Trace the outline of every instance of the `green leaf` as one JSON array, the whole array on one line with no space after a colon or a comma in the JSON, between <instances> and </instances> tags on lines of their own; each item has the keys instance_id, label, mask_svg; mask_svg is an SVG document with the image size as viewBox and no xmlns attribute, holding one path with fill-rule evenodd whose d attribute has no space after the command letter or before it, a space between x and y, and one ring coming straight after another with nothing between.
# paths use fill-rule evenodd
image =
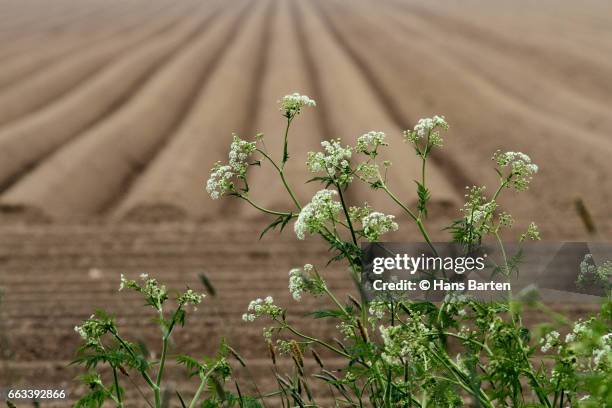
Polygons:
<instances>
[{"instance_id":1,"label":"green leaf","mask_svg":"<svg viewBox=\"0 0 612 408\"><path fill-rule=\"evenodd\" d=\"M212 284L210 280L205 273L201 272L198 276L200 281L206 289L207 293L214 297L216 296L216 290Z\"/></svg>"},{"instance_id":2,"label":"green leaf","mask_svg":"<svg viewBox=\"0 0 612 408\"><path fill-rule=\"evenodd\" d=\"M309 313L309 315L314 317L316 319L331 317L333 317L340 318L345 316L345 314L341 311L339 310L329 309L327 310L319 310Z\"/></svg>"},{"instance_id":3,"label":"green leaf","mask_svg":"<svg viewBox=\"0 0 612 408\"><path fill-rule=\"evenodd\" d=\"M176 394L178 398L182 408L187 408L187 406L181 395L177 390L176 393Z\"/></svg>"},{"instance_id":4,"label":"green leaf","mask_svg":"<svg viewBox=\"0 0 612 408\"><path fill-rule=\"evenodd\" d=\"M280 226L280 230L281 232L284 228L293 217L293 213L290 213L286 215L281 215L279 216L260 233L259 239L262 239L265 234L269 231L275 229L275 228Z\"/></svg>"},{"instance_id":5,"label":"green leaf","mask_svg":"<svg viewBox=\"0 0 612 408\"><path fill-rule=\"evenodd\" d=\"M415 182L417 185L417 193L418 197L417 210L426 217L428 212L427 211L427 204L431 197L429 190L421 183L415 180Z\"/></svg>"}]
</instances>

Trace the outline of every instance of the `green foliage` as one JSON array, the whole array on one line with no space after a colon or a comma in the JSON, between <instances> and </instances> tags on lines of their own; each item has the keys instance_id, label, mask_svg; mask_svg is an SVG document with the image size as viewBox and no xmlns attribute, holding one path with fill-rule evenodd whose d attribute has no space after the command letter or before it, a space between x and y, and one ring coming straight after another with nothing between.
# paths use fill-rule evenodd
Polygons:
<instances>
[{"instance_id":1,"label":"green foliage","mask_svg":"<svg viewBox=\"0 0 612 408\"><path fill-rule=\"evenodd\" d=\"M600 344L612 327L608 319L588 346L577 346L572 338L564 349L586 347L582 352L569 355L562 351L550 357L555 361L553 368L540 363L541 357L536 356L537 338L522 322L521 309L516 302L480 303L451 294L440 304L380 299L373 302L350 300L351 307L342 304L322 281L323 292L307 287L292 268L289 289L298 302L304 293L327 296L334 308L317 310L309 314L316 319L333 319L341 339L330 343L301 332L289 322L285 310L273 305L272 297L252 302L244 319L248 321L268 317L273 322L264 334L275 364L277 351L293 360L296 369L291 374L274 371L279 390L276 394L284 406L315 406L308 384L314 380L322 382L333 392L337 406L414 407L458 407L472 401L479 407L541 407L592 406L592 400L604 407L611 390L609 365L605 365L607 344ZM297 201L282 169L287 159L287 132L280 166L264 148L255 150L277 170L294 208L280 211L262 208L237 189L228 194L247 201L257 209L277 217L264 231L285 225L295 217L294 231L300 240L307 234L317 235L327 243L333 255L329 262L346 262L356 283L361 279L360 241L376 241L384 234L397 228L392 217L378 212L366 205L350 207L343 196L355 181L365 183L375 191L383 193L413 220L434 254L436 249L431 242L424 223L432 195L427 185L426 166L432 150L442 146L441 132L449 129L443 116L420 119L413 129L404 132L404 138L413 148L422 165L420 179L415 181L417 200L414 210L391 191L386 175L390 162L380 160L383 148L387 146L384 133L372 131L359 137L355 146L345 146L339 139L321 142L323 151L308 153L307 167L316 175L306 182L321 182L322 188L306 206ZM525 191L538 168L526 154L518 152L496 152L493 157L499 183L493 195L487 195L484 186L468 188L461 216L447 228L454 242L462 244L468 252L477 248L485 238L492 237L499 245L504 261L493 267L493 273L507 277L518 274L523 255L522 249L507 255L501 239L501 230L513 227L513 216L499 209L502 192L509 189ZM328 370L319 353L322 349L346 360L346 366L337 370ZM309 377L304 374L301 355L309 348L321 370ZM586 265L581 280L585 282L608 275L608 269ZM536 225L532 223L518 241L541 239ZM598 368L593 368L593 351L598 358Z\"/></svg>"},{"instance_id":2,"label":"green foliage","mask_svg":"<svg viewBox=\"0 0 612 408\"><path fill-rule=\"evenodd\" d=\"M289 291L297 302L305 294L325 298L330 306L308 313L313 319L330 319L338 329L333 341L312 337L292 324L286 309L276 305L271 296L251 301L242 320L270 319L264 333L278 389L258 398L245 396L235 380L236 395L225 387L233 375L226 358L231 355L245 368L247 363L235 350L223 342L217 356L200 359L180 354L176 359L199 384L189 404L177 391L177 401L183 407L264 407L265 399L273 398L284 407L319 407L312 387L329 389L336 407L404 407L427 408L473 406L488 408L499 407L607 407L612 399L612 297L603 304L600 313L584 321L568 322L555 316L552 323L535 332L525 325L522 317L523 305L516 301L482 303L452 292L439 303L393 299L358 300L350 296L345 304L334 295L315 266L308 264L289 272ZM320 237L330 248L332 262L344 262L357 285L361 279L360 243L379 240L382 235L399 228L392 215L381 214L366 203L351 206L344 196L353 183L364 183L390 200L412 220L433 253L437 253L424 224L432 196L427 183L426 169L432 150L442 146L441 132L449 129L443 116L421 119L412 129L404 132L405 141L410 143L421 163L421 177L416 182L417 203L412 208L392 191L387 179L388 161L379 161L387 144L384 132L369 132L359 137L355 146L345 145L338 139L322 142L322 151L308 153L307 167L316 176L308 181L321 183L323 188L306 204L300 203L284 174L285 165L289 158L289 131L293 120L308 106L316 105L309 97L291 93L281 100L281 112L286 121L283 149L276 161L266 148L260 133L252 143L234 136L227 164L216 163L206 187L213 200L223 195L240 199L274 218L259 236L278 228L281 232L293 220L297 239L304 239L306 234ZM155 399L152 407L161 408L160 392L169 339L176 326L186 325L186 305L198 305L202 298L190 290L177 297L177 307L164 314L169 297L166 287L145 276L142 283L122 278L122 286L139 292L156 314L163 340L160 360L150 362L148 349L129 342L121 336L113 318L99 311L77 329L84 341L76 361L91 372L82 378L91 391L76 405L96 407L109 399L118 407L123 407L118 375L133 370L143 377ZM492 271L505 277L519 273L523 251L508 255L500 238L502 229L512 229L513 217L499 208L504 190L525 191L538 168L527 155L517 152L496 152L493 157L499 182L493 195L488 195L484 186L469 187L460 217L447 228L453 240L472 252L488 237L498 244L504 261ZM252 200L248 183L248 168L271 164L288 195L289 209L267 209ZM609 282L610 263L597 268L585 258L580 283ZM113 385L108 386L96 371L100 364L110 365L114 375ZM517 242L540 237L533 222ZM290 372L281 372L276 362L282 356L294 363ZM305 355L311 355L319 368L313 374L306 371ZM532 301L529 306L546 310L544 305ZM328 365L328 356L334 356L334 366ZM568 332L564 338L554 328Z\"/></svg>"}]
</instances>

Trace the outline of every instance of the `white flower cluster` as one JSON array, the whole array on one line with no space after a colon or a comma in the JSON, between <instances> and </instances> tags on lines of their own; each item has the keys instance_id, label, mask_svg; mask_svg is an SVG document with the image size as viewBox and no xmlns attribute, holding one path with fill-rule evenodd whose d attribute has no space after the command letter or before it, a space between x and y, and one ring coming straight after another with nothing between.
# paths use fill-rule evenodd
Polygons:
<instances>
[{"instance_id":1,"label":"white flower cluster","mask_svg":"<svg viewBox=\"0 0 612 408\"><path fill-rule=\"evenodd\" d=\"M612 365L612 333L608 333L599 339L600 347L593 350L593 362L597 369L603 369Z\"/></svg>"},{"instance_id":2,"label":"white flower cluster","mask_svg":"<svg viewBox=\"0 0 612 408\"><path fill-rule=\"evenodd\" d=\"M234 133L228 156L229 160L229 164L224 164L220 161L215 164L211 170L210 176L206 185L206 190L212 199L217 199L221 196L234 191L235 187L233 180L234 176L241 177L245 177L248 165L247 160L250 155L256 150L256 142L249 142L242 139Z\"/></svg>"},{"instance_id":3,"label":"white flower cluster","mask_svg":"<svg viewBox=\"0 0 612 408\"><path fill-rule=\"evenodd\" d=\"M466 219L469 224L473 226L477 226L485 222L490 217L497 207L496 202L492 201L473 207L475 208L470 209L470 212L466 214Z\"/></svg>"},{"instance_id":4,"label":"white flower cluster","mask_svg":"<svg viewBox=\"0 0 612 408\"><path fill-rule=\"evenodd\" d=\"M305 284L302 270L299 268L294 268L289 271L289 290L293 298L297 301L301 300L301 296L304 290Z\"/></svg>"},{"instance_id":5,"label":"white flower cluster","mask_svg":"<svg viewBox=\"0 0 612 408\"><path fill-rule=\"evenodd\" d=\"M528 227L526 232L525 233L521 235L520 240L522 242L528 239L532 240L533 241L537 241L541 239L539 229L537 225L533 222L531 222Z\"/></svg>"},{"instance_id":6,"label":"white flower cluster","mask_svg":"<svg viewBox=\"0 0 612 408\"><path fill-rule=\"evenodd\" d=\"M560 334L556 331L552 331L548 333L547 333L544 338L540 339L541 349L542 352L545 353L549 351L552 348L558 345L559 343Z\"/></svg>"},{"instance_id":7,"label":"white flower cluster","mask_svg":"<svg viewBox=\"0 0 612 408\"><path fill-rule=\"evenodd\" d=\"M247 167L247 160L250 155L256 150L256 142L249 142L242 139L234 134L233 136L233 140L230 146L229 159L229 164L232 169L239 175L244 175L246 171Z\"/></svg>"},{"instance_id":8,"label":"white flower cluster","mask_svg":"<svg viewBox=\"0 0 612 408\"><path fill-rule=\"evenodd\" d=\"M326 289L326 283L317 275L313 274L315 268L310 264L306 264L301 268L294 268L289 271L289 290L295 301L300 301L303 292L307 292L315 296L321 295Z\"/></svg>"},{"instance_id":9,"label":"white flower cluster","mask_svg":"<svg viewBox=\"0 0 612 408\"><path fill-rule=\"evenodd\" d=\"M565 342L570 343L584 338L584 337L589 335L590 331L590 326L589 328L590 321L584 321L578 320L580 321L575 322L572 331L566 335Z\"/></svg>"},{"instance_id":10,"label":"white flower cluster","mask_svg":"<svg viewBox=\"0 0 612 408\"><path fill-rule=\"evenodd\" d=\"M397 231L399 227L397 223L394 220L394 215L386 215L380 212L375 212L370 213L361 220L365 237L370 241L376 241L384 234L391 231Z\"/></svg>"},{"instance_id":11,"label":"white flower cluster","mask_svg":"<svg viewBox=\"0 0 612 408\"><path fill-rule=\"evenodd\" d=\"M303 207L294 225L294 230L298 239L304 239L307 232L311 234L318 232L328 221L335 221L342 208L340 203L333 200L333 196L337 194L336 191L324 189L317 192L309 203Z\"/></svg>"},{"instance_id":12,"label":"white flower cluster","mask_svg":"<svg viewBox=\"0 0 612 408\"><path fill-rule=\"evenodd\" d=\"M421 140L427 138L428 142L431 146L441 146L443 142L442 138L440 136L440 130L448 130L449 126L444 117L436 115L430 118L425 118L419 119L413 130L404 131L404 137L410 142L416 144Z\"/></svg>"},{"instance_id":13,"label":"white flower cluster","mask_svg":"<svg viewBox=\"0 0 612 408\"><path fill-rule=\"evenodd\" d=\"M202 301L205 296L205 294L195 292L192 289L188 289L178 297L177 302L181 305L186 305L191 304L196 311L198 306Z\"/></svg>"},{"instance_id":14,"label":"white flower cluster","mask_svg":"<svg viewBox=\"0 0 612 408\"><path fill-rule=\"evenodd\" d=\"M305 95L301 95L298 93L294 93L292 94L286 95L277 102L280 103L280 111L284 113L282 114L289 119L292 118L301 112L301 109L306 106L312 107L316 106L316 102L312 99Z\"/></svg>"},{"instance_id":15,"label":"white flower cluster","mask_svg":"<svg viewBox=\"0 0 612 408\"><path fill-rule=\"evenodd\" d=\"M91 315L89 319L85 320L81 326L75 326L74 331L84 340L86 344L90 346L94 346L100 344L100 337L106 333L108 329L107 325L101 321L95 318L95 315Z\"/></svg>"},{"instance_id":16,"label":"white flower cluster","mask_svg":"<svg viewBox=\"0 0 612 408\"><path fill-rule=\"evenodd\" d=\"M374 317L379 320L383 318L388 309L387 302L373 300L375 301L370 302L369 307L369 312L370 316Z\"/></svg>"},{"instance_id":17,"label":"white flower cluster","mask_svg":"<svg viewBox=\"0 0 612 408\"><path fill-rule=\"evenodd\" d=\"M511 151L503 153L501 151L497 151L493 156L493 160L501 167L510 167L511 185L518 191L522 191L527 189L532 178L532 176L538 172L538 166L532 162L530 157L528 155L521 152L513 152Z\"/></svg>"},{"instance_id":18,"label":"white flower cluster","mask_svg":"<svg viewBox=\"0 0 612 408\"><path fill-rule=\"evenodd\" d=\"M432 332L422 321L421 317L418 313L414 313L413 317L408 320L405 325L390 326L386 327L381 325L379 329L384 345L384 351L381 356L385 362L391 365L403 365L406 360L410 359L414 362L423 362L427 357L427 346L429 342L428 335Z\"/></svg>"},{"instance_id":19,"label":"white flower cluster","mask_svg":"<svg viewBox=\"0 0 612 408\"><path fill-rule=\"evenodd\" d=\"M234 174L230 165L222 165L222 163L218 161L211 170L211 173L206 186L206 190L212 199L218 199L222 195L226 194L234 190L234 184L232 181Z\"/></svg>"},{"instance_id":20,"label":"white flower cluster","mask_svg":"<svg viewBox=\"0 0 612 408\"><path fill-rule=\"evenodd\" d=\"M594 260L592 254L586 254L580 264L580 272L576 283L581 286L587 283L592 283L603 287L610 286L610 278L612 275L612 262L608 261L599 266L596 265Z\"/></svg>"},{"instance_id":21,"label":"white flower cluster","mask_svg":"<svg viewBox=\"0 0 612 408\"><path fill-rule=\"evenodd\" d=\"M140 284L133 280L126 279L122 273L121 276L121 281L119 291L128 288L132 289L145 295L148 299L151 305L155 306L157 309L161 309L161 304L165 302L168 298L168 293L165 285L160 285L156 279L151 278L146 274L142 273L140 277L144 284Z\"/></svg>"},{"instance_id":22,"label":"white flower cluster","mask_svg":"<svg viewBox=\"0 0 612 408\"><path fill-rule=\"evenodd\" d=\"M272 296L268 296L264 299L259 298L250 302L247 310L252 313L247 313L243 314L242 319L247 322L253 322L257 318L266 315L275 318L281 315L283 311L280 307L275 305Z\"/></svg>"},{"instance_id":23,"label":"white flower cluster","mask_svg":"<svg viewBox=\"0 0 612 408\"><path fill-rule=\"evenodd\" d=\"M350 161L352 154L352 150L350 146L343 147L340 142L340 138L336 140L322 141L320 145L324 148L325 152L308 152L307 166L312 173L321 172L343 184L349 183L352 179L350 167Z\"/></svg>"},{"instance_id":24,"label":"white flower cluster","mask_svg":"<svg viewBox=\"0 0 612 408\"><path fill-rule=\"evenodd\" d=\"M385 140L386 136L384 132L376 131L371 131L360 136L357 140L356 151L359 152L369 154L376 152L379 146L388 146L388 144Z\"/></svg>"}]
</instances>

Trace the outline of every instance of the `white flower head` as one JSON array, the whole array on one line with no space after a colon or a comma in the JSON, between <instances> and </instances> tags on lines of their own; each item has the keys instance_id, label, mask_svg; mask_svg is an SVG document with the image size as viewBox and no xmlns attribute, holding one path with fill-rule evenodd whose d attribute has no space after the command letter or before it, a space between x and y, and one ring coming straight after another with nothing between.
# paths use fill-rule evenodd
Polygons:
<instances>
[{"instance_id":1,"label":"white flower head","mask_svg":"<svg viewBox=\"0 0 612 408\"><path fill-rule=\"evenodd\" d=\"M206 190L212 199L217 199L221 196L234 191L234 184L232 180L234 173L231 166L222 164L221 162L217 162L211 170L211 173L206 186Z\"/></svg>"},{"instance_id":2,"label":"white flower head","mask_svg":"<svg viewBox=\"0 0 612 408\"><path fill-rule=\"evenodd\" d=\"M500 168L508 168L510 172L508 176L510 179L509 187L513 187L518 191L523 191L527 189L532 179L533 175L538 172L538 166L532 162L531 158L528 155L521 152L513 152L511 151L503 153L499 150L493 155L493 159Z\"/></svg>"},{"instance_id":3,"label":"white flower head","mask_svg":"<svg viewBox=\"0 0 612 408\"><path fill-rule=\"evenodd\" d=\"M556 346L559 344L559 340L560 334L556 331L552 331L548 333L547 333L545 337L544 338L540 340L541 347L541 351L544 353L548 352L551 348Z\"/></svg>"},{"instance_id":4,"label":"white flower head","mask_svg":"<svg viewBox=\"0 0 612 408\"><path fill-rule=\"evenodd\" d=\"M75 326L74 330L82 339L87 345L100 345L100 338L108 331L109 327L109 323L98 319L92 314L89 319L85 320L81 326Z\"/></svg>"},{"instance_id":5,"label":"white flower head","mask_svg":"<svg viewBox=\"0 0 612 408\"><path fill-rule=\"evenodd\" d=\"M386 136L384 132L376 131L371 131L358 137L357 142L356 151L358 152L370 154L376 152L379 146L388 146L388 144L385 140Z\"/></svg>"},{"instance_id":6,"label":"white flower head","mask_svg":"<svg viewBox=\"0 0 612 408\"><path fill-rule=\"evenodd\" d=\"M364 234L369 241L376 241L384 234L391 231L397 231L399 227L397 223L394 220L394 215L388 215L378 212L372 212L361 219Z\"/></svg>"},{"instance_id":7,"label":"white flower head","mask_svg":"<svg viewBox=\"0 0 612 408\"><path fill-rule=\"evenodd\" d=\"M533 222L531 222L528 227L526 232L525 233L521 235L520 240L522 242L528 239L529 239L533 241L537 241L541 239L539 229L537 225Z\"/></svg>"},{"instance_id":8,"label":"white flower head","mask_svg":"<svg viewBox=\"0 0 612 408\"><path fill-rule=\"evenodd\" d=\"M234 133L228 156L228 165L218 161L213 167L206 185L206 190L212 199L217 199L221 196L235 191L234 177L245 179L248 166L248 158L256 149L256 142L245 141Z\"/></svg>"},{"instance_id":9,"label":"white flower head","mask_svg":"<svg viewBox=\"0 0 612 408\"><path fill-rule=\"evenodd\" d=\"M374 300L374 301L370 302L369 307L369 314L379 320L383 318L388 309L387 304L387 302Z\"/></svg>"},{"instance_id":10,"label":"white flower head","mask_svg":"<svg viewBox=\"0 0 612 408\"><path fill-rule=\"evenodd\" d=\"M430 118L423 118L419 119L413 130L408 130L404 132L404 136L408 142L416 144L421 140L425 140L431 146L442 146L443 140L440 135L440 130L448 130L449 126L444 117L436 115Z\"/></svg>"},{"instance_id":11,"label":"white flower head","mask_svg":"<svg viewBox=\"0 0 612 408\"><path fill-rule=\"evenodd\" d=\"M185 292L178 297L177 301L180 305L184 305L191 304L194 308L194 310L198 310L196 308L202 301L205 296L205 294L195 292L191 289L187 289Z\"/></svg>"},{"instance_id":12,"label":"white flower head","mask_svg":"<svg viewBox=\"0 0 612 408\"><path fill-rule=\"evenodd\" d=\"M320 231L325 224L330 221L336 221L339 214L342 208L340 202L333 200L333 196L337 195L337 191L324 189L317 192L309 203L302 208L294 225L294 230L298 239L304 239L306 233L312 234Z\"/></svg>"},{"instance_id":13,"label":"white flower head","mask_svg":"<svg viewBox=\"0 0 612 408\"><path fill-rule=\"evenodd\" d=\"M283 313L283 309L275 305L272 296L268 296L264 299L259 298L250 302L248 306L247 313L243 314L242 319L247 322L253 322L257 318L263 316L269 316L274 319L279 316Z\"/></svg>"},{"instance_id":14,"label":"white flower head","mask_svg":"<svg viewBox=\"0 0 612 408\"><path fill-rule=\"evenodd\" d=\"M230 146L230 150L228 155L229 159L229 164L232 170L237 174L241 176L245 174L248 165L247 162L248 157L256 150L256 142L249 142L242 139L234 133L233 140Z\"/></svg>"},{"instance_id":15,"label":"white flower head","mask_svg":"<svg viewBox=\"0 0 612 408\"><path fill-rule=\"evenodd\" d=\"M381 356L389 365L403 365L406 360L410 359L416 361L422 360L427 358L427 350L430 342L429 335L432 331L423 323L421 315L415 313L404 325L391 326L385 327L381 325L379 328L384 346L384 351Z\"/></svg>"},{"instance_id":16,"label":"white flower head","mask_svg":"<svg viewBox=\"0 0 612 408\"><path fill-rule=\"evenodd\" d=\"M300 113L303 107L312 107L316 106L316 102L308 96L297 93L286 95L277 102L280 104L280 110L286 118L290 119L294 117Z\"/></svg>"},{"instance_id":17,"label":"white flower head","mask_svg":"<svg viewBox=\"0 0 612 408\"><path fill-rule=\"evenodd\" d=\"M326 290L326 283L315 272L314 268L311 264L307 264L302 268L294 268L289 271L289 290L295 301L300 301L303 293L304 292L310 293L314 296L320 296Z\"/></svg>"},{"instance_id":18,"label":"white flower head","mask_svg":"<svg viewBox=\"0 0 612 408\"><path fill-rule=\"evenodd\" d=\"M312 173L324 173L329 177L334 179L341 184L347 184L351 182L353 177L351 173L350 164L350 160L352 156L352 148L348 146L342 146L340 139L320 142L325 152L308 152L307 166Z\"/></svg>"}]
</instances>

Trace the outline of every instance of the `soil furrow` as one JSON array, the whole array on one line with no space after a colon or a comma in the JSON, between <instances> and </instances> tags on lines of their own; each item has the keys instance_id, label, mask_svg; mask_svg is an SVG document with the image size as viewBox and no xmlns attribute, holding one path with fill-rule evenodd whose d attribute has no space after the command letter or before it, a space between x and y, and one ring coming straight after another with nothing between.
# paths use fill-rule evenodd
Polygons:
<instances>
[{"instance_id":1,"label":"soil furrow","mask_svg":"<svg viewBox=\"0 0 612 408\"><path fill-rule=\"evenodd\" d=\"M206 25L214 16L209 16L202 23L197 20L182 23L168 32L164 32L150 39L150 41L122 59L107 67L74 90L45 108L26 116L10 125L0 129L0 155L4 156L0 163L0 190L6 190L31 171L65 143L88 128L110 116L132 97L133 93L145 83L165 59L169 59L180 50L182 43L198 33L198 27Z\"/></svg>"},{"instance_id":2,"label":"soil furrow","mask_svg":"<svg viewBox=\"0 0 612 408\"><path fill-rule=\"evenodd\" d=\"M507 36L488 28L483 24L464 20L416 2L400 3L404 5L408 11L424 19L432 21L438 26L443 27L447 30L452 30L476 42L486 43L493 47L517 54L519 58L532 59L531 56L537 55L537 59L533 59L535 69L542 73L555 72L562 72L573 80L565 85L574 88L578 91L592 97L596 96L601 102L610 104L612 92L612 81L609 74L612 69L612 63L606 58L598 54L584 55L584 48L576 47L571 48L567 42L559 44L550 39L537 45L511 39Z\"/></svg>"},{"instance_id":3,"label":"soil furrow","mask_svg":"<svg viewBox=\"0 0 612 408\"><path fill-rule=\"evenodd\" d=\"M492 86L473 72L457 65L445 55L417 41L411 41L388 25L370 20L364 14L361 21L355 20L341 26L345 36L354 45L359 43L361 50L370 49L368 62L380 81L380 89L384 89L395 104L409 111L429 113L433 111L446 114L451 124L453 134L461 137L461 145L450 143L444 147L444 160L461 157L461 174L466 174L469 180L479 180L493 187L497 182L495 173L480 171L491 167L489 158L497 149L524 150L538 162L543 156L547 158L535 180L535 188L529 194L533 199L520 202L513 197L506 197L503 204L519 219L526 220L534 218L546 230L559 237L571 230L580 231L580 219L573 211L573 201L577 196L589 197L588 191L599 191L603 173L595 167L582 168L580 177L576 177L575 166L565 159L569 147L578 162L606 161L605 157L612 145L592 137L587 131L581 131L579 136L569 131L563 126L531 110ZM609 209L601 201L592 204L597 221L605 222ZM364 34L359 28L367 25L378 34ZM569 188L561 193L553 186L565 185ZM550 211L540 212L542 202L546 202ZM326 13L335 20L339 16L337 11ZM559 216L567 221L564 225L554 221ZM381 37L386 42L383 48L380 43ZM376 65L375 61L386 61Z\"/></svg>"},{"instance_id":4,"label":"soil furrow","mask_svg":"<svg viewBox=\"0 0 612 408\"><path fill-rule=\"evenodd\" d=\"M395 2L391 2L394 8L380 7L381 15L376 18L391 20L406 33L404 34L417 41L427 43L441 53L455 57L456 63L482 75L487 80L495 84L501 91L517 98L523 104L530 105L544 114L549 114L553 120L563 124L569 129L580 127L590 129L592 135L602 139L608 139L607 134L612 131L612 121L609 117L609 111L599 102L566 86L572 80L558 71L544 77L533 77L534 60L540 58L539 53L530 58L522 58L504 48L494 47L485 41L476 41L472 38L465 38L461 33L447 29L444 25L436 25L409 12ZM397 9L405 11L397 14ZM486 60L480 57L487 54Z\"/></svg>"},{"instance_id":5,"label":"soil furrow","mask_svg":"<svg viewBox=\"0 0 612 408\"><path fill-rule=\"evenodd\" d=\"M248 106L255 105L258 77L261 72L262 62L266 57L266 50L270 36L269 22L273 16L274 4L265 9L260 5L256 15L241 31L231 47L227 47L227 52L217 58L218 64L212 69L186 117L163 151L148 166L112 212L112 217L146 220L191 217L197 217L231 211L232 206L227 203L211 202L207 197L204 187L208 171L215 161L224 158L233 132L243 133L254 115Z\"/></svg>"},{"instance_id":6,"label":"soil furrow","mask_svg":"<svg viewBox=\"0 0 612 408\"><path fill-rule=\"evenodd\" d=\"M272 158L278 163L282 158L284 134L286 126L286 120L279 110L278 101L286 94L295 92L308 95L316 100L318 96L308 69L305 55L300 45L291 11L291 3L278 1L276 17L272 25L273 34L268 45L267 68L260 78L260 91L254 96L252 103L258 106L258 111L250 125L249 136L262 132L265 136L265 146ZM290 130L288 145L290 159L285 168L285 175L292 189L301 203L305 203L319 187L313 183L304 183L311 177L304 165L307 152L320 149L320 141L324 136L320 120L320 108L305 108L299 116L294 120ZM293 211L297 211L272 164L264 160L260 167L250 168L249 181L252 199L263 207L279 210L289 209ZM263 215L243 201L239 212L248 217L259 218Z\"/></svg>"},{"instance_id":7,"label":"soil furrow","mask_svg":"<svg viewBox=\"0 0 612 408\"><path fill-rule=\"evenodd\" d=\"M217 56L225 49L224 42L232 40L240 26L237 19L242 16L245 8L230 8L230 13L218 18L204 35L199 37L145 84L126 106L64 147L6 193L3 198L6 204L22 205L43 208L45 212L53 216L84 216L98 213L106 208L124 192L125 183L147 163L168 134L183 116L184 109L192 100L200 83L217 60ZM59 188L63 194L57 194Z\"/></svg>"},{"instance_id":8,"label":"soil furrow","mask_svg":"<svg viewBox=\"0 0 612 408\"><path fill-rule=\"evenodd\" d=\"M86 50L70 59L58 61L37 74L27 77L23 82L18 82L4 90L0 95L0 125L5 126L9 123L31 112L38 110L46 104L60 97L81 84L81 82L89 78L104 67L139 46L140 46L161 29L154 24L142 30L137 31L123 37L121 41L114 39L107 39L97 46Z\"/></svg>"},{"instance_id":9,"label":"soil furrow","mask_svg":"<svg viewBox=\"0 0 612 408\"><path fill-rule=\"evenodd\" d=\"M326 55L325 59L319 58L315 59L316 68L319 72L324 94L321 107L329 112L329 120L335 136L342 136L346 143L353 143L356 137L371 130L381 130L386 132L390 142L402 146L401 137L401 125L389 115L389 110L381 98L377 89L361 67L329 23L311 8L302 7L300 15L306 31L310 33L309 40L305 45L318 53ZM410 202L416 202L416 194L412 178L420 173L420 163L409 146L385 150L379 160L388 159L397 165L390 168L388 174L389 184L398 196ZM459 198L446 178L435 165L428 168L428 183L436 187L437 194L433 195L433 202L444 206L457 205ZM376 209L389 213L399 214L398 207L382 194L373 195L370 187L361 183L355 183L348 191L357 202L367 201ZM406 171L414 176L406 177ZM396 166L402 162L402 169Z\"/></svg>"},{"instance_id":10,"label":"soil furrow","mask_svg":"<svg viewBox=\"0 0 612 408\"><path fill-rule=\"evenodd\" d=\"M142 29L142 24L153 19L162 19L160 12L164 11L169 15L175 15L177 10L160 7L147 13L137 12L132 11L131 18L113 25L112 27L101 30L86 31L83 35L76 36L70 35L65 39L60 38L46 41L42 50L34 50L15 57L3 64L3 68L0 72L0 89L21 80L29 75L45 69L59 59L71 58L73 54L77 54L92 46L96 46L96 42L102 41Z\"/></svg>"}]
</instances>

